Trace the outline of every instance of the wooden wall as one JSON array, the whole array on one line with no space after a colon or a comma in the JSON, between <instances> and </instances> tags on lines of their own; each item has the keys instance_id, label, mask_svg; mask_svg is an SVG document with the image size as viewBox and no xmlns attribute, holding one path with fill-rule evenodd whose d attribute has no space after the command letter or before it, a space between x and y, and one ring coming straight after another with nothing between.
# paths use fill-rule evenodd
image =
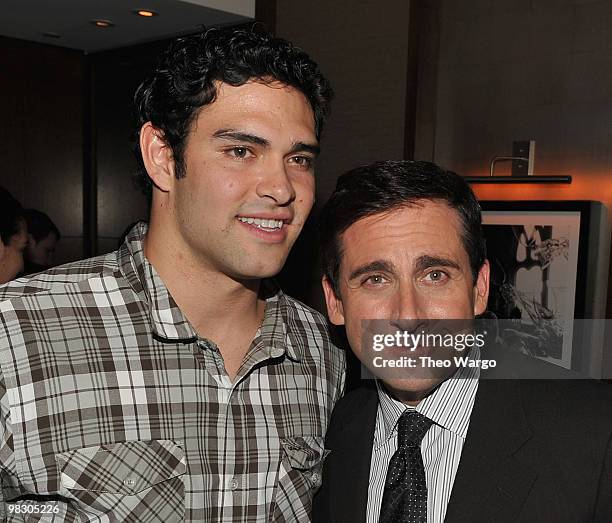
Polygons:
<instances>
[{"instance_id":1,"label":"wooden wall","mask_svg":"<svg viewBox=\"0 0 612 523\"><path fill-rule=\"evenodd\" d=\"M2 74L0 85L0 155L2 162L0 173L0 184L7 188L26 207L32 207L46 212L57 225L63 235L57 254L59 263L80 258L83 253L83 135L82 131L84 108L84 58L81 53L60 48L0 37L0 70Z\"/></svg>"}]
</instances>

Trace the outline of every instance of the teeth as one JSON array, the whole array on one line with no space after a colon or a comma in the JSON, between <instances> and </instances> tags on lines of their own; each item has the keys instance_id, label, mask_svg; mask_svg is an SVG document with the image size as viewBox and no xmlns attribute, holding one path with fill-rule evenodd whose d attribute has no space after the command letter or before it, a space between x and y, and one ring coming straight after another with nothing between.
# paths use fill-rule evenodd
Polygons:
<instances>
[{"instance_id":1,"label":"teeth","mask_svg":"<svg viewBox=\"0 0 612 523\"><path fill-rule=\"evenodd\" d=\"M255 224L258 228L273 229L280 229L283 224L283 220L265 219L256 218L248 217L240 217L238 218L242 223Z\"/></svg>"}]
</instances>

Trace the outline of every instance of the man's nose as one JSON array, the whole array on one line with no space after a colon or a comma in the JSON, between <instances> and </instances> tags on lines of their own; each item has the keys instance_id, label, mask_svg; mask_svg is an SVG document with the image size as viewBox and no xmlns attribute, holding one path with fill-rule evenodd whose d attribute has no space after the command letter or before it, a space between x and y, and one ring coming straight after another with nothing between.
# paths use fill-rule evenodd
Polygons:
<instances>
[{"instance_id":1,"label":"man's nose","mask_svg":"<svg viewBox=\"0 0 612 523\"><path fill-rule=\"evenodd\" d=\"M422 315L421 305L418 293L410 283L399 285L393 299L393 319L420 319Z\"/></svg>"},{"instance_id":2,"label":"man's nose","mask_svg":"<svg viewBox=\"0 0 612 523\"><path fill-rule=\"evenodd\" d=\"M288 175L286 165L284 160L274 160L266 163L260 176L257 186L257 195L263 198L271 198L278 206L286 205L292 202L296 196L294 187Z\"/></svg>"},{"instance_id":3,"label":"man's nose","mask_svg":"<svg viewBox=\"0 0 612 523\"><path fill-rule=\"evenodd\" d=\"M423 321L425 317L421 301L417 292L409 283L408 285L400 285L393 299L392 316L390 324L397 329L405 331L418 331L423 328Z\"/></svg>"}]
</instances>

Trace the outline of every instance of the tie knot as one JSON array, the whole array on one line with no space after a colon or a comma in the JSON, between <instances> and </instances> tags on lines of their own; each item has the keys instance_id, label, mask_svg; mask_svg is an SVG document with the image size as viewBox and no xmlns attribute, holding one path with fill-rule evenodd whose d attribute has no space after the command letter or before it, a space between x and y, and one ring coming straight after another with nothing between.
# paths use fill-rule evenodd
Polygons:
<instances>
[{"instance_id":1,"label":"tie knot","mask_svg":"<svg viewBox=\"0 0 612 523\"><path fill-rule=\"evenodd\" d=\"M433 422L432 420L414 410L406 410L399 419L398 424L398 447L407 446L419 446L424 436L431 426Z\"/></svg>"}]
</instances>

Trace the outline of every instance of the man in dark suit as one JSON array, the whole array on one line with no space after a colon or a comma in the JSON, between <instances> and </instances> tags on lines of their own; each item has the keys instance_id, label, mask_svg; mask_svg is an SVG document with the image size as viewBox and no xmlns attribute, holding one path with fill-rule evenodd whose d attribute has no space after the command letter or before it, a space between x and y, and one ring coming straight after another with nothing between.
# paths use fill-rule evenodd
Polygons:
<instances>
[{"instance_id":1,"label":"man in dark suit","mask_svg":"<svg viewBox=\"0 0 612 523\"><path fill-rule=\"evenodd\" d=\"M314 502L314 523L368 522L553 522L612 521L612 393L607 385L581 380L486 380L478 367L461 366L427 373L423 368L390 369L371 348L367 320L387 321L387 326L400 326L406 318L428 327L427 320L472 319L485 311L488 297L489 270L481 227L480 208L471 190L462 178L427 162L380 162L349 171L341 177L321 216L322 252L325 273L323 283L330 322L344 326L350 346L365 367L378 376L342 399L335 408L325 442L329 452L323 472L323 485ZM393 346L385 359L400 361L403 355L428 357L432 354L421 345L411 348ZM470 360L480 361L479 348L471 349Z\"/></svg>"}]
</instances>

